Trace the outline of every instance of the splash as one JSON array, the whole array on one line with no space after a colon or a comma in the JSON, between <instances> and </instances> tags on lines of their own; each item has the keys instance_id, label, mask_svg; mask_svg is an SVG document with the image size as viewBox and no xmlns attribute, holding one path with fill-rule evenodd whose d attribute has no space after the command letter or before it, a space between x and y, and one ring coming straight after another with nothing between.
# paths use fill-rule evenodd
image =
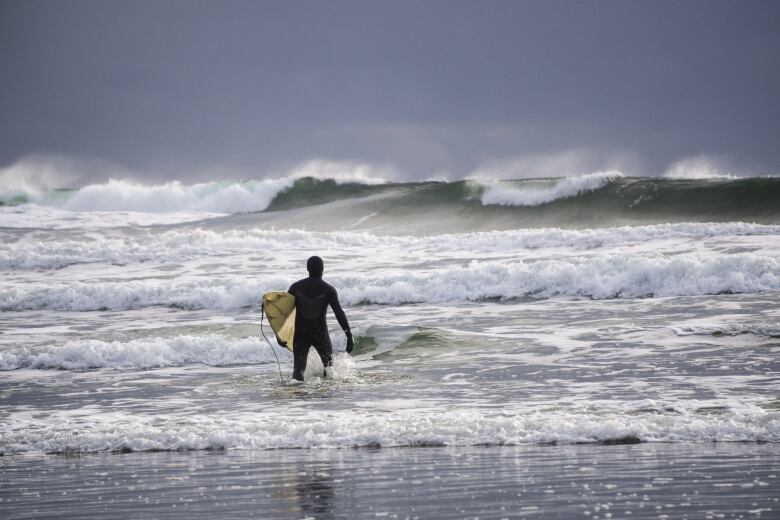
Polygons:
<instances>
[{"instance_id":1,"label":"splash","mask_svg":"<svg viewBox=\"0 0 780 520\"><path fill-rule=\"evenodd\" d=\"M678 161L671 165L664 174L666 178L691 180L712 179L735 179L738 177L727 172L724 167L715 160L706 156L697 156Z\"/></svg>"},{"instance_id":2,"label":"splash","mask_svg":"<svg viewBox=\"0 0 780 520\"><path fill-rule=\"evenodd\" d=\"M600 189L614 181L623 177L622 173L615 171L609 172L599 172L556 180L552 186L540 186L525 184L520 186L504 183L494 183L485 185L485 189L481 197L482 204L487 205L514 206L537 206L557 200L575 197L582 194Z\"/></svg>"}]
</instances>

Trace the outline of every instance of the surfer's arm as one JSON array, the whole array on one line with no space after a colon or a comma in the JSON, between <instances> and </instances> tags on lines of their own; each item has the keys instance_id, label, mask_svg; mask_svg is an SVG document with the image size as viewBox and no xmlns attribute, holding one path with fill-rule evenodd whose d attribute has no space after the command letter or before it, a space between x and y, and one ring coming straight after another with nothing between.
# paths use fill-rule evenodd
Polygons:
<instances>
[{"instance_id":1,"label":"surfer's arm","mask_svg":"<svg viewBox=\"0 0 780 520\"><path fill-rule=\"evenodd\" d=\"M346 353L351 353L354 348L354 342L348 321L338 299L337 291L333 287L330 297L330 305L339 324L343 330L347 338L346 349Z\"/></svg>"},{"instance_id":2,"label":"surfer's arm","mask_svg":"<svg viewBox=\"0 0 780 520\"><path fill-rule=\"evenodd\" d=\"M338 299L337 291L333 289L331 294L330 301L330 305L339 324L347 336L351 338L351 333L349 324L346 316L342 308Z\"/></svg>"}]
</instances>

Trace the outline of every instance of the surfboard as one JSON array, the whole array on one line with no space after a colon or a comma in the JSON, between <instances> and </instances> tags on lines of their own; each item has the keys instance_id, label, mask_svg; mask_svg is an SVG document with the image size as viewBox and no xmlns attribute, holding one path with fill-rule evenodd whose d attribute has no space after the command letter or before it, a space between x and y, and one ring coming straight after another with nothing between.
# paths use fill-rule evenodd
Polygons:
<instances>
[{"instance_id":1,"label":"surfboard","mask_svg":"<svg viewBox=\"0 0 780 520\"><path fill-rule=\"evenodd\" d=\"M295 297L287 292L281 291L272 291L264 294L262 298L262 308L276 336L277 342L291 351L293 350L296 312L295 307Z\"/></svg>"}]
</instances>

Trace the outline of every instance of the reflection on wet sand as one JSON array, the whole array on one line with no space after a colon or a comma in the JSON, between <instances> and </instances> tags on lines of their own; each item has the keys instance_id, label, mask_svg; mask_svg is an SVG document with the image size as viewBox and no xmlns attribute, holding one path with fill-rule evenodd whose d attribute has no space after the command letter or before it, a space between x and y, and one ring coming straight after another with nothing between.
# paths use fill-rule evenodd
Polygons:
<instances>
[{"instance_id":1,"label":"reflection on wet sand","mask_svg":"<svg viewBox=\"0 0 780 520\"><path fill-rule=\"evenodd\" d=\"M587 445L439 448L154 452L68 456L0 456L0 517L9 520L43 517L138 518L318 518L530 518L662 518L750 517L774 518L778 509L780 452L777 444L735 443L699 444L642 444L626 445Z\"/></svg>"}]
</instances>

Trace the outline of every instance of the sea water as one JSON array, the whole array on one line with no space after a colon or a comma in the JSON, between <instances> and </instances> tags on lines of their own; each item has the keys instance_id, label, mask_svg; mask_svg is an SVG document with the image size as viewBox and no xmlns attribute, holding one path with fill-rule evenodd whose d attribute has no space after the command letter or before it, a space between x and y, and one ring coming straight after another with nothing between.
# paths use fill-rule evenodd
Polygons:
<instances>
[{"instance_id":1,"label":"sea water","mask_svg":"<svg viewBox=\"0 0 780 520\"><path fill-rule=\"evenodd\" d=\"M59 510L117 513L100 496L126 506L127 515L167 516L182 499L195 515L212 516L224 500L258 516L538 517L683 517L777 516L780 427L780 181L773 179L696 180L634 179L610 172L580 177L509 182L377 184L310 179L146 186L117 181L65 191L5 193L0 212L0 448L3 479L0 508L6 518L54 514ZM305 261L313 253L325 258L325 279L336 287L357 341L351 357L344 353L345 338L331 315L329 322L336 353L334 378L322 379L322 365L312 352L304 385L291 385L292 356L276 344L268 326L261 332L260 296L305 276ZM430 510L426 488L450 497ZM319 511L310 489L332 496ZM715 490L728 495L730 505L716 499ZM174 499L155 494L167 485ZM199 480L193 489L175 478Z\"/></svg>"}]
</instances>

